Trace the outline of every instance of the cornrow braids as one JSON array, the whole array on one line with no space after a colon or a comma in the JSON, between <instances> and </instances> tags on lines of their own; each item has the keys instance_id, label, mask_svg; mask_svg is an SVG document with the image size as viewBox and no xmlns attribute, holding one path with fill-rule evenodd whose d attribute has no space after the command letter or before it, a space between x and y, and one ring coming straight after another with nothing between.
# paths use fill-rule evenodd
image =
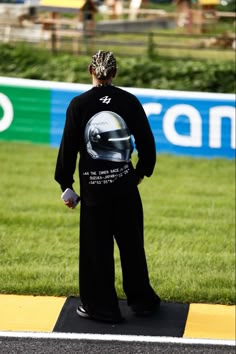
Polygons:
<instances>
[{"instance_id":1,"label":"cornrow braids","mask_svg":"<svg viewBox=\"0 0 236 354\"><path fill-rule=\"evenodd\" d=\"M110 74L116 70L116 60L112 52L108 51L104 51L100 50L96 54L92 56L92 61L91 65L94 73L97 79L105 80L106 79L110 77Z\"/></svg>"}]
</instances>

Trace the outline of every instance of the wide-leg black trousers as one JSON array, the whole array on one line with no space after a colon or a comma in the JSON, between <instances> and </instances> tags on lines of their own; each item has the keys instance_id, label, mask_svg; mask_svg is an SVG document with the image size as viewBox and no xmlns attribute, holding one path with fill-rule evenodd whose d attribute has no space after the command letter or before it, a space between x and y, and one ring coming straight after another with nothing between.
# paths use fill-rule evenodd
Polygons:
<instances>
[{"instance_id":1,"label":"wide-leg black trousers","mask_svg":"<svg viewBox=\"0 0 236 354\"><path fill-rule=\"evenodd\" d=\"M144 247L143 224L143 209L138 189L137 189L125 199L114 199L102 204L94 206L87 206L82 201L80 216L80 241L79 264L79 279L80 297L83 303L91 312L114 311L118 308L118 301L115 286L114 251L114 240L116 240L119 249L123 279L123 287L129 305L137 303L149 304L156 301L156 295L150 284Z\"/></svg>"}]
</instances>

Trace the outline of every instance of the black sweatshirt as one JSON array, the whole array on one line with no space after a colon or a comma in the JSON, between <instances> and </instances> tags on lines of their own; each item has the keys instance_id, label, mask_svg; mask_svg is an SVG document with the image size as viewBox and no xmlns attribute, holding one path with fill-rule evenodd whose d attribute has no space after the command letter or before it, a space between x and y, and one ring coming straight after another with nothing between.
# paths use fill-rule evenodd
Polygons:
<instances>
[{"instance_id":1,"label":"black sweatshirt","mask_svg":"<svg viewBox=\"0 0 236 354\"><path fill-rule=\"evenodd\" d=\"M94 87L82 94L72 99L67 109L65 126L59 150L55 173L55 179L60 185L63 191L67 188L72 188L78 152L80 156L79 163L80 191L82 200L89 205L97 204L105 201L110 198L126 198L136 187L137 179L151 176L156 162L156 152L154 138L145 113L141 104L134 95L120 88L111 85L109 86ZM134 170L130 158L132 150L128 135L133 135L135 146L138 152L138 161Z\"/></svg>"}]
</instances>

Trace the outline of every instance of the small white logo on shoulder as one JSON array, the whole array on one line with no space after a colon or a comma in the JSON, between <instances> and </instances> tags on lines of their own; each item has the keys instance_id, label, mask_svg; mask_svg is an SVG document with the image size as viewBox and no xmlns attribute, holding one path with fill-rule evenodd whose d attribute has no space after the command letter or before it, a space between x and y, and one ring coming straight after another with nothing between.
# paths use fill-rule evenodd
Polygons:
<instances>
[{"instance_id":1,"label":"small white logo on shoulder","mask_svg":"<svg viewBox=\"0 0 236 354\"><path fill-rule=\"evenodd\" d=\"M108 96L105 96L99 99L99 100L103 102L105 104L109 104L111 100L112 99Z\"/></svg>"}]
</instances>

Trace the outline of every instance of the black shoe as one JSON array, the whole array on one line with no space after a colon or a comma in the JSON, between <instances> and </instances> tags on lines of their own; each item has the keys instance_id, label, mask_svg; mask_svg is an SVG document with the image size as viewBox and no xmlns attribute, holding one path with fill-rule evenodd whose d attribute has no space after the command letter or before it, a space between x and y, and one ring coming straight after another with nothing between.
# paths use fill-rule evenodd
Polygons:
<instances>
[{"instance_id":1,"label":"black shoe","mask_svg":"<svg viewBox=\"0 0 236 354\"><path fill-rule=\"evenodd\" d=\"M121 315L120 311L114 312L105 313L99 314L100 313L94 314L89 314L86 308L82 305L80 305L76 310L77 314L81 317L85 319L89 319L98 321L102 322L111 323L120 323L124 321L124 319Z\"/></svg>"},{"instance_id":2,"label":"black shoe","mask_svg":"<svg viewBox=\"0 0 236 354\"><path fill-rule=\"evenodd\" d=\"M135 303L131 305L132 312L133 312L135 316L140 317L146 317L154 315L159 309L160 307L160 299L156 299L158 300L155 303L151 304L144 304L140 302L139 303Z\"/></svg>"},{"instance_id":3,"label":"black shoe","mask_svg":"<svg viewBox=\"0 0 236 354\"><path fill-rule=\"evenodd\" d=\"M88 319L91 319L91 317L84 307L81 305L76 309L77 314L80 316L80 317Z\"/></svg>"}]
</instances>

